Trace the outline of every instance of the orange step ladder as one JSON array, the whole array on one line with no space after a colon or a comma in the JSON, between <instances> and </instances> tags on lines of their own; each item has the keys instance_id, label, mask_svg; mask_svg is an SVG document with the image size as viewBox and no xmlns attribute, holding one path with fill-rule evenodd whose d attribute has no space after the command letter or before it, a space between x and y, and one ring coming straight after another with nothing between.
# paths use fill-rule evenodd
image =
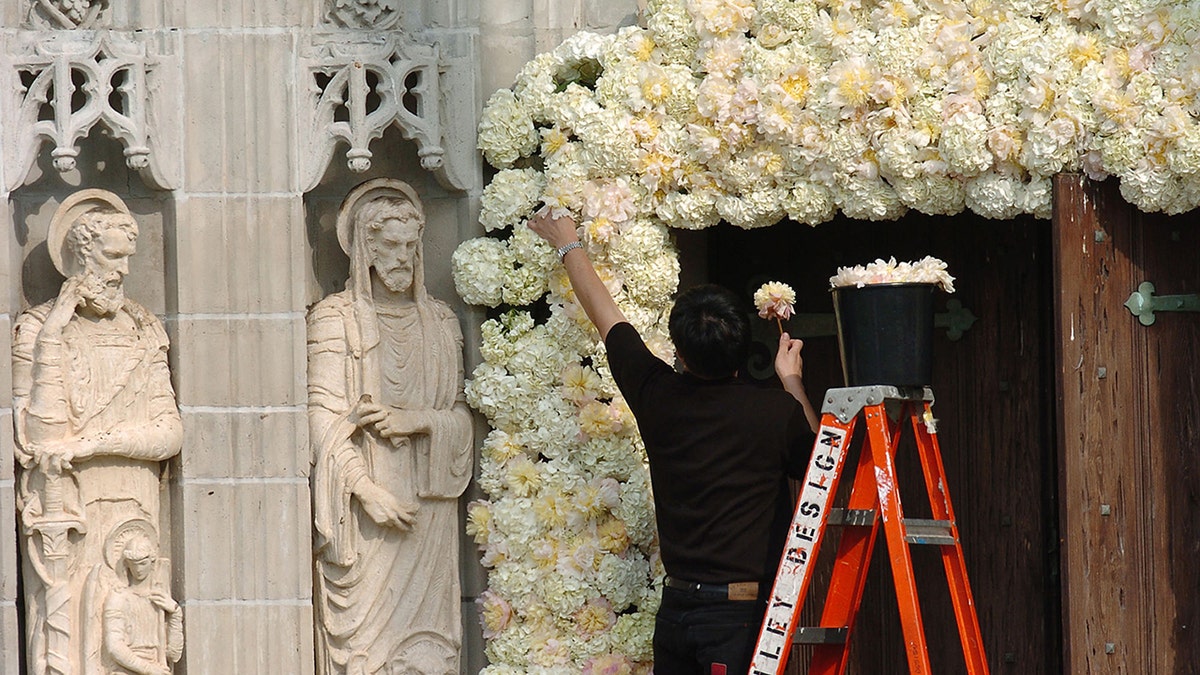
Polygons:
<instances>
[{"instance_id":1,"label":"orange step ladder","mask_svg":"<svg viewBox=\"0 0 1200 675\"><path fill-rule=\"evenodd\" d=\"M929 388L897 388L889 385L830 389L823 406L822 419L750 668L750 675L775 675L783 672L793 643L814 645L809 675L841 675L846 670L853 627L860 606L876 536L881 524L885 533L911 675L931 674L927 644L917 593L910 544L927 544L940 546L968 675L985 675L989 673L931 411L933 395ZM895 453L906 419L912 423L933 519L905 519L895 469ZM821 541L829 525L844 526L819 627L797 627L796 623L808 591ZM846 508L831 508L858 419L865 419L866 436Z\"/></svg>"}]
</instances>

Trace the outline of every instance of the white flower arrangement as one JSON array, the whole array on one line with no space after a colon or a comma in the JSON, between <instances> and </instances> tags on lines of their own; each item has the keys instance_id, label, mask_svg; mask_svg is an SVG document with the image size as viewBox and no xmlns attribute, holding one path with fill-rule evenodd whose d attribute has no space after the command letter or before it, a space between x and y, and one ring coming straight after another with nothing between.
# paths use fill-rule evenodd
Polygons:
<instances>
[{"instance_id":1,"label":"white flower arrangement","mask_svg":"<svg viewBox=\"0 0 1200 675\"><path fill-rule=\"evenodd\" d=\"M948 293L954 293L953 278L947 271L946 262L931 256L927 256L917 261L911 262L899 262L893 257L886 261L879 259L870 264L847 267L839 267L836 274L830 278L831 288L850 287L862 287L867 285L882 284L915 283L936 285Z\"/></svg>"},{"instance_id":2,"label":"white flower arrangement","mask_svg":"<svg viewBox=\"0 0 1200 675\"><path fill-rule=\"evenodd\" d=\"M477 143L487 161L500 171L482 196L481 221L491 236L463 243L453 257L454 282L465 302L509 311L483 325L483 362L472 375L467 397L499 434L485 443L480 482L488 498L474 507L471 527L490 569L488 672L647 672L654 610L652 584L659 573L643 448L608 374L602 347L578 305L553 252L529 236L523 223L541 203L574 216L602 279L655 353L671 359L664 314L678 282L678 262L666 228L705 228L723 220L745 228L767 226L784 217L815 226L840 212L854 218L889 221L911 210L943 216L969 210L989 218L1050 217L1052 174L1080 170L1096 180L1116 176L1124 197L1143 211L1187 212L1200 206L1200 21L1200 3L1115 0L1052 2L1047 0L850 2L819 0L648 0L644 28L628 27L613 35L578 34L524 66L511 89L495 93L484 110ZM578 640L579 609L607 601L619 619L594 650ZM874 271L894 281L932 271L932 282L953 288L943 264L878 262ZM620 503L583 508L580 496L606 478L617 482ZM619 555L603 545L619 520L630 541ZM551 315L540 324L520 308L545 299Z\"/></svg>"}]
</instances>

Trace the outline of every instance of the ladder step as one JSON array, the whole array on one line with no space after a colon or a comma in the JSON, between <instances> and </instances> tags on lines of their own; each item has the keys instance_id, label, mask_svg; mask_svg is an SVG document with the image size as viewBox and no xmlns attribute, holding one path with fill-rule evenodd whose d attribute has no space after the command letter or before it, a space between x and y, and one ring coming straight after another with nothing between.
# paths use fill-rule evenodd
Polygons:
<instances>
[{"instance_id":1,"label":"ladder step","mask_svg":"<svg viewBox=\"0 0 1200 675\"><path fill-rule=\"evenodd\" d=\"M926 545L954 545L958 543L952 532L953 522L948 520L912 519L905 519L906 541L911 544Z\"/></svg>"},{"instance_id":2,"label":"ladder step","mask_svg":"<svg viewBox=\"0 0 1200 675\"><path fill-rule=\"evenodd\" d=\"M848 632L848 628L804 627L797 627L793 639L793 644L812 645L837 644L845 644Z\"/></svg>"},{"instance_id":3,"label":"ladder step","mask_svg":"<svg viewBox=\"0 0 1200 675\"><path fill-rule=\"evenodd\" d=\"M838 526L866 526L868 527L873 525L877 514L876 510L866 509L858 509L834 508L830 510L827 520L827 524Z\"/></svg>"}]
</instances>

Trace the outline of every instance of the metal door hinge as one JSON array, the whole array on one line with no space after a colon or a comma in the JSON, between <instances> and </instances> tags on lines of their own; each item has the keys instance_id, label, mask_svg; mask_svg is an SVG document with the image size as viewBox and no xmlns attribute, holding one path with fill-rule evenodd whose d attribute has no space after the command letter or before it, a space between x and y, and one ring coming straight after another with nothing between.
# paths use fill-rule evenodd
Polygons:
<instances>
[{"instance_id":1,"label":"metal door hinge","mask_svg":"<svg viewBox=\"0 0 1200 675\"><path fill-rule=\"evenodd\" d=\"M1124 304L1139 320L1142 325L1149 326L1155 322L1155 313L1163 311L1186 311L1195 312L1200 311L1200 294L1154 296L1155 286L1150 282L1142 282L1138 287L1137 291L1133 292Z\"/></svg>"}]
</instances>

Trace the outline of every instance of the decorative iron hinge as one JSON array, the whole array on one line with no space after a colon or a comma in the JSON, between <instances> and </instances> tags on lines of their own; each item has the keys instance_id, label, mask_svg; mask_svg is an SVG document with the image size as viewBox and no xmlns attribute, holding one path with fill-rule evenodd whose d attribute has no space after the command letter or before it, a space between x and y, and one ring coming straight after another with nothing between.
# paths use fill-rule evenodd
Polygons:
<instances>
[{"instance_id":1,"label":"decorative iron hinge","mask_svg":"<svg viewBox=\"0 0 1200 675\"><path fill-rule=\"evenodd\" d=\"M1164 311L1183 312L1195 312L1200 311L1200 294L1155 296L1155 285L1150 282L1142 282L1138 287L1137 291L1133 292L1124 304L1140 322L1143 326L1149 326L1155 323L1155 313Z\"/></svg>"}]
</instances>

